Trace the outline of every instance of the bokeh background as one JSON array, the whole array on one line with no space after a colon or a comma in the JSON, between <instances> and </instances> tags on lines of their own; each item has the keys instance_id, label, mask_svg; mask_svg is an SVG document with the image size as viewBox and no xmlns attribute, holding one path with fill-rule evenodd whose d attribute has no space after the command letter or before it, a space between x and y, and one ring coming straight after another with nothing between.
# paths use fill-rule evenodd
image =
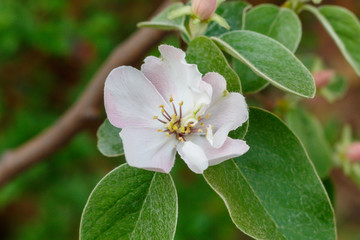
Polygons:
<instances>
[{"instance_id":1,"label":"bokeh background","mask_svg":"<svg viewBox=\"0 0 360 240\"><path fill-rule=\"evenodd\" d=\"M136 30L136 23L148 18L161 2L156 0L38 0L34 1L18 0L0 0L0 154L8 149L15 148L53 123L77 98L93 75L115 46ZM29 240L50 239L55 240L78 239L78 229L82 210L91 191L97 182L109 171L125 161L121 158L105 158L96 150L96 132L99 122L87 130L77 135L69 144L54 155L23 173L0 190L0 240ZM193 174L179 161L173 173L179 196L179 218L176 239L250 239L243 235L232 223L223 203L204 181L201 176ZM346 97L332 106L319 97L308 104L311 111L318 115L325 127L333 130L345 123L351 124L355 131L355 136L359 137L360 127L360 104L360 80L346 62L324 30L314 17L302 13L304 35L298 54L314 53L322 57L329 68L335 69L348 79L350 87ZM360 240L360 191L341 171L335 170L332 174L332 180L335 186L335 202L340 240ZM324 0L324 4L335 4L343 6L354 12L360 17L360 0ZM178 37L174 36L166 39L167 44L179 45ZM252 4L269 3L281 4L281 1L248 1Z\"/></svg>"}]
</instances>

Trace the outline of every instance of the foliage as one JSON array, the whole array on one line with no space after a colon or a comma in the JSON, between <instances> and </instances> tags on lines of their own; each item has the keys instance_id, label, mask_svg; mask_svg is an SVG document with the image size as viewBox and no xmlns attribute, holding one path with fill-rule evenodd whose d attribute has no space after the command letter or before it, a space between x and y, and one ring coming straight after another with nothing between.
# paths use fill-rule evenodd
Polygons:
<instances>
[{"instance_id":1,"label":"foliage","mask_svg":"<svg viewBox=\"0 0 360 240\"><path fill-rule=\"evenodd\" d=\"M247 238L237 231L231 222L244 233L256 239L336 239L333 205L333 187L328 175L334 167L341 167L357 184L360 178L359 165L350 164L344 155L345 145L338 138L337 124L327 127L300 104L303 98L313 98L316 93L332 103L343 97L348 87L347 80L338 74L333 77L328 85L316 91L312 75L323 68L301 63L295 54L303 37L302 26L306 30L309 26L301 24L299 13L306 11L314 15L325 28L355 72L360 76L360 24L356 16L346 9L336 6L314 6L322 1L286 1L281 7L269 4L253 6L243 1L229 1L220 5L215 14L226 20L231 29L222 28L217 22L207 22L206 31L198 36L191 35L190 16L168 19L169 13L185 5L176 2L150 21L139 23L138 27L153 27L163 30L179 30L186 43L187 62L197 64L201 74L216 71L226 78L229 91L247 93L249 105L266 106L253 100L255 93L267 94L275 86L280 97L275 110L286 123L271 113L258 108L251 108L249 121L241 128L231 133L232 138L245 139L250 146L250 151L245 155L210 168L201 176L194 176L185 169L179 158L171 175L131 168L126 164L114 168L124 161L123 147L119 135L120 129L114 128L107 119L97 132L99 152L112 159L104 158L94 151L95 141L92 135L86 133L79 136L63 151L19 178L0 192L0 208L5 210L9 207L16 209L15 217L27 219L23 225L6 213L0 216L0 222L6 230L5 239L77 239L78 220L90 191L105 173L115 168L99 182L91 194L82 216L80 239L173 239L177 228L175 239L232 239ZM150 13L150 5L147 0L137 4L130 0L80 3L65 1L38 1L2 0L0 4L0 60L1 64L0 75L0 105L1 125L0 146L1 151L18 145L55 121L57 116L73 101L100 63L118 43L134 29L137 21ZM171 39L167 43L178 46L178 40ZM17 71L19 65L24 71ZM17 230L10 230L17 225Z\"/></svg>"}]
</instances>

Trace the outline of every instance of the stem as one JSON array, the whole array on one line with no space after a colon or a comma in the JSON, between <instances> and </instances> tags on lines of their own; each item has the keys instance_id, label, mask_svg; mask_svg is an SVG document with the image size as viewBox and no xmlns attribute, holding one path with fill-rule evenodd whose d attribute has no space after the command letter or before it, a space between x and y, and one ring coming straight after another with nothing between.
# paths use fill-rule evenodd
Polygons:
<instances>
[{"instance_id":1,"label":"stem","mask_svg":"<svg viewBox=\"0 0 360 240\"><path fill-rule=\"evenodd\" d=\"M100 118L103 107L103 91L105 79L112 69L121 65L132 65L138 63L146 54L150 50L158 44L169 33L153 29L140 29L131 36L123 43L116 48L97 72L84 91L80 98L51 126L37 136L22 145L16 149L6 152L1 156L0 163L0 187L25 170L51 155L67 144L74 136L85 128L90 123L97 122L96 120ZM157 11L158 12L170 4L166 0Z\"/></svg>"}]
</instances>

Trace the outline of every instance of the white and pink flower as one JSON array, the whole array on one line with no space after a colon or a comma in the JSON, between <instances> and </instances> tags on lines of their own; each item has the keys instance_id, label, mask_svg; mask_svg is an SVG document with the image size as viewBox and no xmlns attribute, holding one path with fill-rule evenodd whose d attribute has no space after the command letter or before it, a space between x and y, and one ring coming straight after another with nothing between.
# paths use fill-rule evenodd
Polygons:
<instances>
[{"instance_id":1,"label":"white and pink flower","mask_svg":"<svg viewBox=\"0 0 360 240\"><path fill-rule=\"evenodd\" d=\"M225 79L217 73L208 73L203 78L196 65L188 64L185 59L185 54L182 50L166 45L161 45L159 49L162 57L158 58L151 56L146 58L140 71L127 65L114 69L107 78L104 91L105 101L105 106L108 118L112 125L122 129L120 136L123 142L126 160L130 166L167 173L173 168L176 150L192 171L196 173L201 173L210 166L218 164L228 159L242 155L248 151L249 147L245 141L228 138L228 133L232 130L236 129L248 120L248 109L244 97L239 93L227 93Z\"/></svg>"}]
</instances>

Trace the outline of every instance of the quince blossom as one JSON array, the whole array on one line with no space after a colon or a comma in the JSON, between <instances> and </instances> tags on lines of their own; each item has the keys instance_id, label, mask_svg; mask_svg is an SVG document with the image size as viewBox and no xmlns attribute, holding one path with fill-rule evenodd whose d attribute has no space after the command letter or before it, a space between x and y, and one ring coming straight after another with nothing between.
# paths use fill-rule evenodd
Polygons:
<instances>
[{"instance_id":1,"label":"quince blossom","mask_svg":"<svg viewBox=\"0 0 360 240\"><path fill-rule=\"evenodd\" d=\"M214 14L217 7L217 0L192 0L192 5L191 5L193 13L203 21L207 20L208 19Z\"/></svg>"},{"instance_id":2,"label":"quince blossom","mask_svg":"<svg viewBox=\"0 0 360 240\"><path fill-rule=\"evenodd\" d=\"M185 54L182 50L166 45L161 45L159 49L162 57L158 58L151 56L146 58L140 71L127 65L114 69L106 79L104 92L106 113L111 124L122 129L120 136L122 138L126 160L130 166L155 171L169 173L174 165L176 150L190 169L196 173L201 173L210 166L218 164L228 159L242 155L248 151L249 147L245 141L228 138L229 131L236 129L247 121L249 115L247 105L243 96L239 93L227 93L225 80L219 73L208 73L203 78L196 65L188 64L185 59Z\"/></svg>"}]
</instances>

